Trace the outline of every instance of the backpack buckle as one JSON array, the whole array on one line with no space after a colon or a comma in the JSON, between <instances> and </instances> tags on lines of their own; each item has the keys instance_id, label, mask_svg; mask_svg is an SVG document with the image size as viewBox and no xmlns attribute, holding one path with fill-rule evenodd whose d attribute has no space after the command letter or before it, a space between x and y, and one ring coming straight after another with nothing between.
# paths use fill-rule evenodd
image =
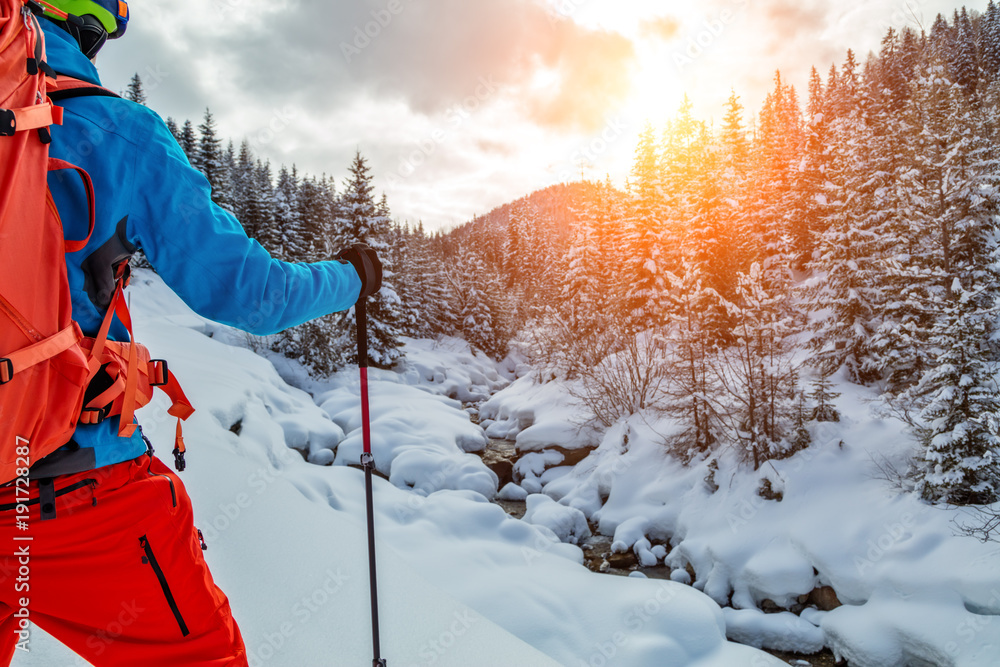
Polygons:
<instances>
[{"instance_id":1,"label":"backpack buckle","mask_svg":"<svg viewBox=\"0 0 1000 667\"><path fill-rule=\"evenodd\" d=\"M149 385L152 387L167 385L169 381L169 372L166 360L160 359L151 359L149 363Z\"/></svg>"},{"instance_id":2,"label":"backpack buckle","mask_svg":"<svg viewBox=\"0 0 1000 667\"><path fill-rule=\"evenodd\" d=\"M16 117L13 110L7 109L0 109L0 136L14 136L16 133Z\"/></svg>"},{"instance_id":3,"label":"backpack buckle","mask_svg":"<svg viewBox=\"0 0 1000 667\"><path fill-rule=\"evenodd\" d=\"M14 367L11 359L7 358L0 358L0 385L6 384L14 378Z\"/></svg>"},{"instance_id":4,"label":"backpack buckle","mask_svg":"<svg viewBox=\"0 0 1000 667\"><path fill-rule=\"evenodd\" d=\"M111 403L100 408L84 407L81 413L79 421L81 424L90 425L98 424L104 421L109 415L111 408Z\"/></svg>"}]
</instances>

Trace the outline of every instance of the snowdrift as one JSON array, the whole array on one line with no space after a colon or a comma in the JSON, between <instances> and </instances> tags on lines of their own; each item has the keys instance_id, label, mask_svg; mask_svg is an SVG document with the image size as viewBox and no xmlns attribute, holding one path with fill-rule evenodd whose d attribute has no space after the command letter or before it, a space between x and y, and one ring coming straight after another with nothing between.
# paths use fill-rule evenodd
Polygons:
<instances>
[{"instance_id":1,"label":"snowdrift","mask_svg":"<svg viewBox=\"0 0 1000 667\"><path fill-rule=\"evenodd\" d=\"M487 499L496 493L496 476L469 452L485 444L481 429L470 424L458 395L486 394L505 382L471 352L426 342L412 342L414 363L399 373L372 373L373 432L377 466L390 480L375 478L382 654L393 667L476 665L484 667L583 665L730 667L781 663L757 650L726 641L724 615L716 603L696 589L672 582L608 577L584 569L579 548L559 541L549 530L510 518ZM194 501L196 520L210 546L206 556L239 621L253 665L300 667L355 666L371 662L363 474L351 465L358 455L357 382L352 372L318 385L293 364L281 361L281 374L312 393L290 386L268 360L244 348L244 335L193 315L153 274L137 271L132 288L137 337L168 361L198 410L185 426L189 468L181 475ZM15 657L16 667L86 664L36 628L28 652ZM161 451L169 450L174 426L161 396L139 415L145 432Z\"/></svg>"}]
</instances>

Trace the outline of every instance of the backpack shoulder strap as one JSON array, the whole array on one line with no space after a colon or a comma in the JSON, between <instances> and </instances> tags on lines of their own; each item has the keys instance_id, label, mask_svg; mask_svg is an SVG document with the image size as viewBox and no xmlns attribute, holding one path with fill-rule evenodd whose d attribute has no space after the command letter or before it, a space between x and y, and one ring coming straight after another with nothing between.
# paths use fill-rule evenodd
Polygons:
<instances>
[{"instance_id":1,"label":"backpack shoulder strap","mask_svg":"<svg viewBox=\"0 0 1000 667\"><path fill-rule=\"evenodd\" d=\"M47 93L52 102L59 102L63 100L79 97L95 96L121 98L118 94L98 85L72 77L60 74L53 80L49 80L47 87Z\"/></svg>"}]
</instances>

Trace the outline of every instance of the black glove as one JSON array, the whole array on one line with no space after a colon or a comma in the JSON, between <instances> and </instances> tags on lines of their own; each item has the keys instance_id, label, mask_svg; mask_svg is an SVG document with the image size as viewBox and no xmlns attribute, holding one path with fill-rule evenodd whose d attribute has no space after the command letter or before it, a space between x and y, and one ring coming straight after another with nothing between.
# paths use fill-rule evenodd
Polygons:
<instances>
[{"instance_id":1,"label":"black glove","mask_svg":"<svg viewBox=\"0 0 1000 667\"><path fill-rule=\"evenodd\" d=\"M341 252L338 257L339 262L352 264L360 277L362 285L359 301L378 292L382 283L382 265L374 250L362 243L355 244Z\"/></svg>"}]
</instances>

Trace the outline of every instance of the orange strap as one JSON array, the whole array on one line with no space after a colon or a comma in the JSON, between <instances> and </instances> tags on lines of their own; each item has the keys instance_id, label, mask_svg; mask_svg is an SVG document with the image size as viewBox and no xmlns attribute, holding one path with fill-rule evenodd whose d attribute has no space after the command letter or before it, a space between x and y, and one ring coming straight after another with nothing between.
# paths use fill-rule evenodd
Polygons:
<instances>
[{"instance_id":1,"label":"orange strap","mask_svg":"<svg viewBox=\"0 0 1000 667\"><path fill-rule=\"evenodd\" d=\"M83 182L88 199L89 210L88 225L88 232L85 238L77 241L69 240L65 240L65 251L68 253L76 252L83 249L89 241L94 229L95 221L95 199L93 187L91 179L88 173L83 169L63 160L50 157L48 159L48 171L55 171L67 169L75 170L78 174ZM61 114L62 109L59 107L55 107Z\"/></svg>"},{"instance_id":2,"label":"orange strap","mask_svg":"<svg viewBox=\"0 0 1000 667\"><path fill-rule=\"evenodd\" d=\"M134 433L136 426L134 422L134 411L136 407L136 392L138 381L137 344L130 344L128 348L128 355L124 395L119 430L119 437L129 437ZM116 307L116 313L128 331L130 340L134 339L130 314L123 298L119 298Z\"/></svg>"},{"instance_id":3,"label":"orange strap","mask_svg":"<svg viewBox=\"0 0 1000 667\"><path fill-rule=\"evenodd\" d=\"M53 357L72 347L81 337L77 328L71 324L56 334L22 349L6 354L5 358L9 359L15 373L24 370Z\"/></svg>"},{"instance_id":4,"label":"orange strap","mask_svg":"<svg viewBox=\"0 0 1000 667\"><path fill-rule=\"evenodd\" d=\"M190 415L194 413L195 409L187 398L172 372L167 370L167 382L159 387L172 400L172 404L167 413L182 420L186 420Z\"/></svg>"},{"instance_id":5,"label":"orange strap","mask_svg":"<svg viewBox=\"0 0 1000 667\"><path fill-rule=\"evenodd\" d=\"M158 386L171 400L170 415L178 418L175 439L175 463L180 471L184 465L183 456L185 451L181 423L193 414L194 409L172 372L149 359L149 353L144 347L134 342L125 343L107 340L112 316L117 316L129 333L130 340L134 339L130 313L125 302L123 291L125 276L119 274L113 297L97 336L86 343L91 349L89 363L91 380L104 364L113 381L110 387L89 402L81 414L79 422L87 424L97 423L108 416L120 415L118 436L129 437L135 432L134 410L148 403L152 395L152 386ZM139 361L140 349L145 368L141 372ZM112 405L110 411L103 410L108 404Z\"/></svg>"},{"instance_id":6,"label":"orange strap","mask_svg":"<svg viewBox=\"0 0 1000 667\"><path fill-rule=\"evenodd\" d=\"M22 131L47 127L53 124L61 124L62 120L62 109L55 107L50 103L46 102L26 107L10 110L14 116L15 126L14 131Z\"/></svg>"}]
</instances>

